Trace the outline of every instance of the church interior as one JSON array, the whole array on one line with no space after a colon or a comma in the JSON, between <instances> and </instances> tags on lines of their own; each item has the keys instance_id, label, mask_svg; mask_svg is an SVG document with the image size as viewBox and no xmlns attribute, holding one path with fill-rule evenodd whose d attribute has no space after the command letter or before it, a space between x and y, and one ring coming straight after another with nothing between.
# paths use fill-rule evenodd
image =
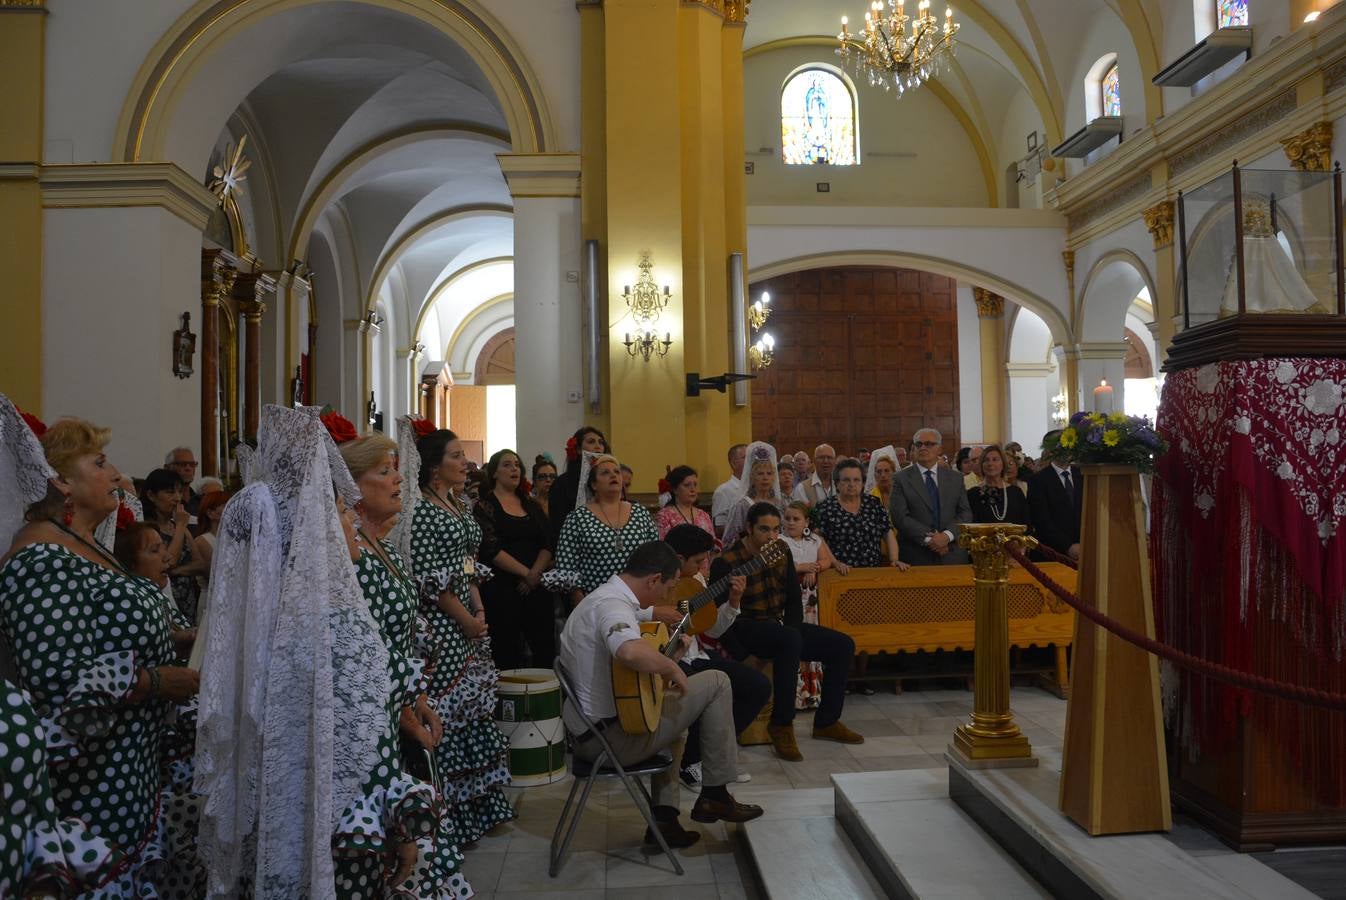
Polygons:
<instances>
[{"instance_id":1,"label":"church interior","mask_svg":"<svg viewBox=\"0 0 1346 900\"><path fill-rule=\"evenodd\" d=\"M294 897L1346 898L1346 301L1340 135L1346 136L1346 4L1336 0L0 0L0 393L35 426L51 468L27 502L64 494L69 547L93 565L54 435L68 418L112 430L96 440L107 461L133 478L166 558L196 562L198 527L216 554L279 443L334 442L331 470L341 511L383 491L353 462L355 445L381 435L401 465L389 537L348 534L357 572L373 557L447 611L413 559L425 508L465 523L511 470L552 523L534 566L480 555L454 593L456 638L489 620L488 644L464 642L468 680L480 676L476 727L455 701L435 714L458 758L429 751L434 781L466 785L459 758L499 740L501 779L437 796L476 811L478 829L421 839L418 867L452 856L435 887L395 849L354 876L320 839L312 859L287 858L310 882ZM703 517L714 547L700 585L775 517L781 541L826 535L834 571L801 572L803 626L853 642L844 725L864 742L829 738L806 639L795 723L801 762L762 713L736 740L738 778L710 785L718 761L706 719L697 773L672 782L674 826L649 791L605 769L576 739L606 730L560 712L589 688L553 679L590 597L608 587L545 579L542 562L585 551L575 515L607 523L606 460L628 474L612 508L659 538ZM62 817L82 790L69 787L62 715L77 687L51 692L26 638L34 505L0 571L0 674L46 729L46 770ZM203 830L219 839L203 763L212 654L228 589L210 566L164 569L170 606L182 580L197 581L191 608L164 634L195 636L201 734L193 789ZM882 562L843 562L846 526L828 525L833 473L855 472L886 514ZM0 896L129 896L114 875L28 881L0 833ZM985 469L994 454L1026 518L953 515L938 469L991 497ZM487 579L518 584L518 604L549 585L544 653L525 627L492 608ZM1044 474L1064 478L1076 535L1058 546L1046 534L1033 493ZM241 882L220 887L220 848L176 870L201 877L135 896L241 896ZM109 692L178 699L169 669L132 667L132 685ZM781 660L720 650L779 697ZM901 481L934 517L925 536L903 531ZM458 449L472 485L485 472L470 508L457 482L436 494ZM622 579L640 555L621 539L598 583ZM692 810L727 785L738 805L708 822ZM0 504L19 503L24 463L0 469ZM534 716L530 676L555 686L555 714ZM176 470L184 527L152 474ZM733 543L719 501L742 502L742 541ZM328 608L277 574L276 597ZM0 409L0 445L32 446ZM504 657L505 630L524 628L528 653ZM141 834L83 817L113 845ZM216 519L205 513L206 481L224 491Z\"/></svg>"}]
</instances>

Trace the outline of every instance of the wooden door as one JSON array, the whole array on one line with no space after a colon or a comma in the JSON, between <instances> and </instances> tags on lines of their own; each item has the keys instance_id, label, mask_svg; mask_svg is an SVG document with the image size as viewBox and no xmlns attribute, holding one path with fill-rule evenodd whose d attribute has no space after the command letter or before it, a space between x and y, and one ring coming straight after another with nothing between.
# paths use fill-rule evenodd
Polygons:
<instances>
[{"instance_id":1,"label":"wooden door","mask_svg":"<svg viewBox=\"0 0 1346 900\"><path fill-rule=\"evenodd\" d=\"M862 446L871 450L889 443L904 446L919 427L937 427L945 437L946 453L958 449L959 400L956 295L954 279L906 269L848 267L797 272L751 285L750 300L770 291L772 315L766 327L776 339L775 361L753 383L753 436L787 452L811 448L825 441L847 456Z\"/></svg>"}]
</instances>

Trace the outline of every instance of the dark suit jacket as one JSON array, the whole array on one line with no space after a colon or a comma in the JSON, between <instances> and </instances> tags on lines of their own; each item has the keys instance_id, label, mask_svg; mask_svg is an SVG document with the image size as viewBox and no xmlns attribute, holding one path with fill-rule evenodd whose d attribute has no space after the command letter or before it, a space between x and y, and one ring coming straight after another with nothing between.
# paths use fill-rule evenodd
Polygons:
<instances>
[{"instance_id":1,"label":"dark suit jacket","mask_svg":"<svg viewBox=\"0 0 1346 900\"><path fill-rule=\"evenodd\" d=\"M1070 470L1072 481L1075 487L1075 498L1072 504L1060 477L1053 466L1048 465L1030 479L1028 496L1032 534L1042 543L1063 554L1067 553L1070 546L1079 542L1083 487L1079 467L1073 465Z\"/></svg>"},{"instance_id":2,"label":"dark suit jacket","mask_svg":"<svg viewBox=\"0 0 1346 900\"><path fill-rule=\"evenodd\" d=\"M931 531L951 531L957 541L962 524L971 522L973 517L964 486L963 476L952 469L937 468L935 472L940 494L940 521L936 522L925 488L923 475L918 465L912 465L894 475L889 512L898 534L900 559L914 565L965 564L971 561L966 551L957 543L952 544L948 553L941 557L926 548L922 539Z\"/></svg>"}]
</instances>

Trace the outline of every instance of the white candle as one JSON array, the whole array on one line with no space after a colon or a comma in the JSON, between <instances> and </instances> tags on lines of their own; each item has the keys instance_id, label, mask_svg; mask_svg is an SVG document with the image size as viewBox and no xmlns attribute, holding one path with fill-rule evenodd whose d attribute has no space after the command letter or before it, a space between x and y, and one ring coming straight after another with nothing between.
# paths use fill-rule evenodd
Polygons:
<instances>
[{"instance_id":1,"label":"white candle","mask_svg":"<svg viewBox=\"0 0 1346 900\"><path fill-rule=\"evenodd\" d=\"M1113 400L1113 387L1108 384L1106 379L1102 379L1097 387L1094 388L1094 405L1096 410L1102 412L1111 412Z\"/></svg>"}]
</instances>

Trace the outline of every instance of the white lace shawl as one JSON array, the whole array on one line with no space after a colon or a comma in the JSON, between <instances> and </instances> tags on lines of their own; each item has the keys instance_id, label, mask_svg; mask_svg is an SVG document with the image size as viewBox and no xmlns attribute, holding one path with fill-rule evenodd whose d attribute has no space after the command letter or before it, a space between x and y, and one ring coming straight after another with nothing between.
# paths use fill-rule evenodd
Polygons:
<instances>
[{"instance_id":1,"label":"white lace shawl","mask_svg":"<svg viewBox=\"0 0 1346 900\"><path fill-rule=\"evenodd\" d=\"M235 896L239 876L250 873L256 898L306 897L321 900L335 897L331 832L373 769L390 693L387 652L361 591L332 499L333 485L353 503L358 493L330 438L314 410L267 406L263 412L258 448L249 464L250 485L226 506L210 588L198 731L196 791L209 797L202 816L199 850L210 871L210 897Z\"/></svg>"},{"instance_id":2,"label":"white lace shawl","mask_svg":"<svg viewBox=\"0 0 1346 900\"><path fill-rule=\"evenodd\" d=\"M114 548L119 512L122 505L128 508L137 522L144 521L143 507L139 499L135 494L121 489L117 489L117 494L119 501L118 509L114 509L96 528L94 532L95 540L111 553Z\"/></svg>"},{"instance_id":3,"label":"white lace shawl","mask_svg":"<svg viewBox=\"0 0 1346 900\"><path fill-rule=\"evenodd\" d=\"M778 508L782 508L789 498L782 498L780 487L777 457L775 449L765 442L755 441L748 445L742 472L736 482L723 535L724 546L729 547L746 529L746 513L753 503L744 500L752 496L752 470L755 463L769 461L772 467L773 478L772 487L772 500Z\"/></svg>"},{"instance_id":4,"label":"white lace shawl","mask_svg":"<svg viewBox=\"0 0 1346 900\"><path fill-rule=\"evenodd\" d=\"M894 470L894 476L901 467L894 448L891 444L875 450L872 454L869 461L865 485L865 491L872 491L876 486L876 471L877 463L882 459L886 458L892 463Z\"/></svg>"},{"instance_id":5,"label":"white lace shawl","mask_svg":"<svg viewBox=\"0 0 1346 900\"><path fill-rule=\"evenodd\" d=\"M15 406L5 395L0 394L0 557L7 553L17 532L23 527L27 507L46 496L48 482L57 475L47 462L40 443Z\"/></svg>"},{"instance_id":6,"label":"white lace shawl","mask_svg":"<svg viewBox=\"0 0 1346 900\"><path fill-rule=\"evenodd\" d=\"M405 561L412 560L411 545L413 521L416 507L422 500L418 484L421 460L417 446L417 436L410 416L401 416L397 421L398 465L404 480L402 490L401 511L396 522L387 535L387 539Z\"/></svg>"},{"instance_id":7,"label":"white lace shawl","mask_svg":"<svg viewBox=\"0 0 1346 900\"><path fill-rule=\"evenodd\" d=\"M575 508L583 507L596 496L588 487L589 476L593 461L601 456L610 454L581 451L581 457L577 488Z\"/></svg>"}]
</instances>

